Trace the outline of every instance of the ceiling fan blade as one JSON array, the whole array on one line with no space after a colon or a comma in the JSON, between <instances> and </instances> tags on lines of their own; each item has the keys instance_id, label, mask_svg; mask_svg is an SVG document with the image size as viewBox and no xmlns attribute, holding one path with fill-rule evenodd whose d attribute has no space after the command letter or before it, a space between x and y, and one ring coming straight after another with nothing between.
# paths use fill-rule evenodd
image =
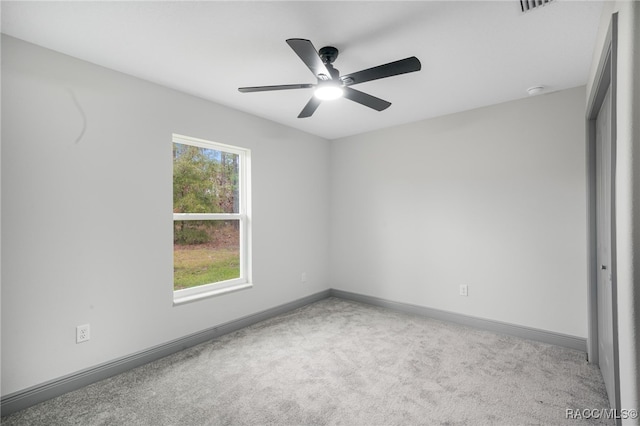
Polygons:
<instances>
[{"instance_id":1,"label":"ceiling fan blade","mask_svg":"<svg viewBox=\"0 0 640 426\"><path fill-rule=\"evenodd\" d=\"M308 40L304 39L287 39L286 41L289 45L316 77L322 80L331 79L331 75L312 43ZM320 76L326 76L324 78Z\"/></svg>"},{"instance_id":2,"label":"ceiling fan blade","mask_svg":"<svg viewBox=\"0 0 640 426\"><path fill-rule=\"evenodd\" d=\"M282 85L266 86L246 87L242 87L237 89L243 93L255 92L268 91L282 90L295 89L299 89L310 88L314 86L313 84L292 84L288 85Z\"/></svg>"},{"instance_id":3,"label":"ceiling fan blade","mask_svg":"<svg viewBox=\"0 0 640 426\"><path fill-rule=\"evenodd\" d=\"M306 118L312 116L316 109L317 109L321 102L322 101L314 96L312 96L308 103L305 106L298 116L298 118Z\"/></svg>"},{"instance_id":4,"label":"ceiling fan blade","mask_svg":"<svg viewBox=\"0 0 640 426\"><path fill-rule=\"evenodd\" d=\"M344 87L344 97L348 99L366 106L376 110L381 111L389 107L391 103L381 99L360 91L354 89L350 87Z\"/></svg>"},{"instance_id":5,"label":"ceiling fan blade","mask_svg":"<svg viewBox=\"0 0 640 426\"><path fill-rule=\"evenodd\" d=\"M342 76L341 79L347 86L397 75L407 73L418 71L421 69L421 62L415 57L411 57L371 68Z\"/></svg>"}]
</instances>

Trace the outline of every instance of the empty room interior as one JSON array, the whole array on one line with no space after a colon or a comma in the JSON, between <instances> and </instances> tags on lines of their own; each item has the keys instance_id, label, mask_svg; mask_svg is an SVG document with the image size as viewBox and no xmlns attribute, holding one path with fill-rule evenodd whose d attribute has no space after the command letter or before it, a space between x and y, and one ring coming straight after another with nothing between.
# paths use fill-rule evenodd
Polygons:
<instances>
[{"instance_id":1,"label":"empty room interior","mask_svg":"<svg viewBox=\"0 0 640 426\"><path fill-rule=\"evenodd\" d=\"M222 424L498 424L640 424L640 165L640 36L640 5L634 1L266 1L1 2L1 389L2 424L161 425Z\"/></svg>"}]
</instances>

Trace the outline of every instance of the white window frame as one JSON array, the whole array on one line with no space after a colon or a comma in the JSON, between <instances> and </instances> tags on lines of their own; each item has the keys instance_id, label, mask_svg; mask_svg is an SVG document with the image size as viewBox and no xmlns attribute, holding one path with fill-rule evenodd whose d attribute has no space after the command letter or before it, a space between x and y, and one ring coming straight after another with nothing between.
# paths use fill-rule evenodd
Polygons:
<instances>
[{"instance_id":1,"label":"white window frame","mask_svg":"<svg viewBox=\"0 0 640 426\"><path fill-rule=\"evenodd\" d=\"M188 145L230 153L238 155L238 169L239 213L173 213L173 221L198 220L238 220L240 231L240 277L233 279L173 291L174 305L185 303L200 299L219 295L252 287L251 270L251 248L250 169L251 151L247 149L177 134L173 134L171 147L175 143ZM174 281L173 277L171 281L173 289Z\"/></svg>"}]
</instances>

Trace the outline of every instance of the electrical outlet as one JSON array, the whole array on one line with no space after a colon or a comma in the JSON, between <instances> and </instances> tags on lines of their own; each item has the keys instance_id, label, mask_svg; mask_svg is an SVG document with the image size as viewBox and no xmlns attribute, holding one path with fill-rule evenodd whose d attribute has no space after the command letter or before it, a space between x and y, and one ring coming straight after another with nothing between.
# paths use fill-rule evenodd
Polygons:
<instances>
[{"instance_id":1,"label":"electrical outlet","mask_svg":"<svg viewBox=\"0 0 640 426\"><path fill-rule=\"evenodd\" d=\"M301 274L301 283L306 283L307 281L307 274L308 273L304 272L302 273Z\"/></svg>"},{"instance_id":2,"label":"electrical outlet","mask_svg":"<svg viewBox=\"0 0 640 426\"><path fill-rule=\"evenodd\" d=\"M460 285L459 288L459 294L462 296L468 296L468 289L467 285Z\"/></svg>"},{"instance_id":3,"label":"electrical outlet","mask_svg":"<svg viewBox=\"0 0 640 426\"><path fill-rule=\"evenodd\" d=\"M76 327L76 343L80 343L88 341L90 338L90 325L88 324L84 324L86 325L81 325Z\"/></svg>"}]
</instances>

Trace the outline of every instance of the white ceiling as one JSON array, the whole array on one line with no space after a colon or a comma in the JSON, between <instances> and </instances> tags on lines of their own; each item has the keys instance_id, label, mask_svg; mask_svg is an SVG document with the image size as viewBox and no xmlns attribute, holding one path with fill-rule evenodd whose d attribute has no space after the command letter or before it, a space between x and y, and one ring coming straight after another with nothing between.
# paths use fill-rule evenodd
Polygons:
<instances>
[{"instance_id":1,"label":"white ceiling","mask_svg":"<svg viewBox=\"0 0 640 426\"><path fill-rule=\"evenodd\" d=\"M503 1L409 1L306 1L300 2L240 1L38 2L2 2L2 32L21 39L317 135L332 139L525 97L527 87L543 85L551 92L586 84L593 52L602 3L597 1L555 1L541 8L522 14L518 0ZM325 45L335 45L341 52L334 66L344 74L415 55L422 61L422 71L364 83L354 87L393 103L386 111L378 112L345 99L323 103L311 118L295 118L311 96L311 89L241 94L237 87L299 83L316 83L315 78L285 42L288 37L310 39L318 50Z\"/></svg>"}]
</instances>

